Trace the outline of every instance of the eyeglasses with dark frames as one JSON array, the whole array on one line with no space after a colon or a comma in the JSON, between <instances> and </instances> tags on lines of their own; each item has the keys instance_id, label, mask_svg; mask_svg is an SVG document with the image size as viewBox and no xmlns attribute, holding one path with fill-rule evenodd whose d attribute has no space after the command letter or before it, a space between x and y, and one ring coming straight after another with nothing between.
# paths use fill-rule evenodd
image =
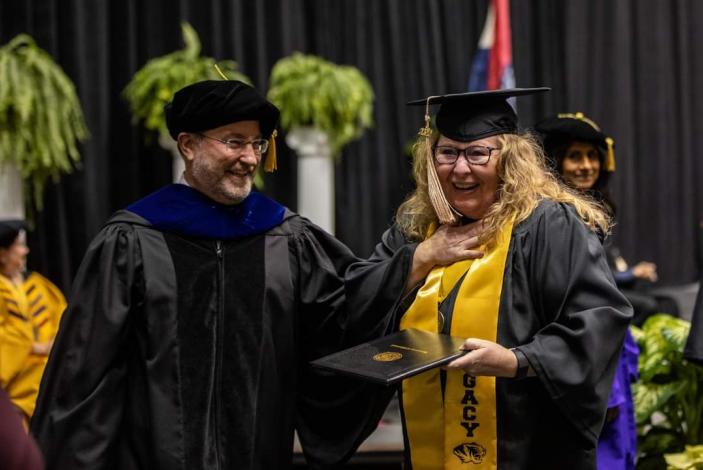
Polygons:
<instances>
[{"instance_id":1,"label":"eyeglasses with dark frames","mask_svg":"<svg viewBox=\"0 0 703 470\"><path fill-rule=\"evenodd\" d=\"M435 161L441 165L454 165L457 161L460 155L464 156L468 164L473 165L486 165L489 161L493 151L500 149L491 147L476 145L472 145L464 149L460 149L450 146L442 146L434 145L432 148Z\"/></svg>"},{"instance_id":2,"label":"eyeglasses with dark frames","mask_svg":"<svg viewBox=\"0 0 703 470\"><path fill-rule=\"evenodd\" d=\"M251 144L254 151L258 156L267 152L269 144L268 140L264 139L257 139L247 140L234 138L232 139L224 140L201 133L197 134L211 140L217 141L226 145L230 149L236 151L243 150L247 145Z\"/></svg>"}]
</instances>

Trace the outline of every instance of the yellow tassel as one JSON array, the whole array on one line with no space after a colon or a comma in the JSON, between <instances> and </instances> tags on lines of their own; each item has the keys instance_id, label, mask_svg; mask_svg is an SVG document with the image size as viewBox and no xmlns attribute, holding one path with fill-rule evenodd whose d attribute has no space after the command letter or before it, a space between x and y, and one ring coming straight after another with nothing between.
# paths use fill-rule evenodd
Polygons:
<instances>
[{"instance_id":1,"label":"yellow tassel","mask_svg":"<svg viewBox=\"0 0 703 470\"><path fill-rule=\"evenodd\" d=\"M616 167L615 163L614 150L614 140L608 136L605 140L607 145L606 166L606 171L610 172L614 172Z\"/></svg>"},{"instance_id":2,"label":"yellow tassel","mask_svg":"<svg viewBox=\"0 0 703 470\"><path fill-rule=\"evenodd\" d=\"M430 138L426 137L426 148L427 169L428 191L429 197L439 221L440 224L456 224L457 220L454 209L450 205L442 189L433 161Z\"/></svg>"},{"instance_id":3,"label":"yellow tassel","mask_svg":"<svg viewBox=\"0 0 703 470\"><path fill-rule=\"evenodd\" d=\"M270 137L269 142L269 146L264 166L264 170L267 172L274 172L277 168L276 142L275 137L276 139L277 134L277 130L274 129Z\"/></svg>"},{"instance_id":4,"label":"yellow tassel","mask_svg":"<svg viewBox=\"0 0 703 470\"><path fill-rule=\"evenodd\" d=\"M435 97L429 97L426 104L425 119L425 126L419 130L418 134L425 139L425 145L427 172L428 194L432 205L438 218L440 224L448 224L453 225L457 223L459 215L451 206L447 200L440 183L434 164L434 160L432 154L430 118L429 109L430 100Z\"/></svg>"}]
</instances>

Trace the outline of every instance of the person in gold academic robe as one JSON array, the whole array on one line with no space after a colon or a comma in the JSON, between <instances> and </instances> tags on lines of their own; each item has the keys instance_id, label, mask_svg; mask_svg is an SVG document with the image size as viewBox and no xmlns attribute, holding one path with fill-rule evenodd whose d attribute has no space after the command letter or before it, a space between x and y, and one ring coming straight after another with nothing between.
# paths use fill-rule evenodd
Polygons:
<instances>
[{"instance_id":1,"label":"person in gold academic robe","mask_svg":"<svg viewBox=\"0 0 703 470\"><path fill-rule=\"evenodd\" d=\"M26 424L33 413L41 379L47 360L48 355L57 332L60 318L66 306L66 301L60 290L46 278L38 273L25 271L25 261L29 250L25 244L24 225L21 220L2 220L0 224L0 386L5 389L11 401L21 414Z\"/></svg>"},{"instance_id":2,"label":"person in gold academic robe","mask_svg":"<svg viewBox=\"0 0 703 470\"><path fill-rule=\"evenodd\" d=\"M547 90L543 89L516 89L437 96L411 103L426 106L425 125L414 148L414 173L417 189L398 209L395 226L385 233L372 257L349 268L346 280L347 293L357 315L372 317L392 309L396 314L388 328L415 328L467 338L463 346L469 352L443 369L434 369L403 381L399 393L404 428L406 467L414 470L445 469L595 469L596 444L605 416L611 384L632 309L625 297L617 289L600 241L609 228L609 217L587 198L565 187L548 171L540 145L531 135L518 132L517 117L507 98ZM481 242L483 257L446 264L423 261L433 245L430 234L461 225L472 225ZM395 258L414 253L405 299L399 302L382 292ZM430 127L430 105L439 104L434 127Z\"/></svg>"}]
</instances>

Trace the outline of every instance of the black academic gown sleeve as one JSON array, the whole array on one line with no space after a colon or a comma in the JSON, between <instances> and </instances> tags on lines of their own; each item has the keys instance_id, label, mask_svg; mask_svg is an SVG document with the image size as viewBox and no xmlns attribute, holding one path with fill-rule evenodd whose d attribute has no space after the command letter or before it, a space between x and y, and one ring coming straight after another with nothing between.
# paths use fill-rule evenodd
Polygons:
<instances>
[{"instance_id":1,"label":"black academic gown sleeve","mask_svg":"<svg viewBox=\"0 0 703 470\"><path fill-rule=\"evenodd\" d=\"M354 305L346 303L344 280L341 276L356 259L346 246L308 222L297 239L300 283L302 290L300 297L301 342L304 346L304 360L308 361L383 334L393 312L376 310L378 315L361 319L355 314ZM353 455L358 446L375 428L394 392L393 388L388 388L316 370L302 363L299 401L296 428L310 468L336 468ZM402 294L402 269L385 277L389 284L384 294L392 301Z\"/></svg>"},{"instance_id":2,"label":"black academic gown sleeve","mask_svg":"<svg viewBox=\"0 0 703 470\"><path fill-rule=\"evenodd\" d=\"M518 347L526 356L552 401L589 441L596 442L602 426L612 381L626 329L632 316L632 310L626 299L618 290L610 272L599 238L582 223L572 207L562 204L551 203L543 205L530 223L530 229L523 234L517 233L514 240L521 247L516 247L524 262L534 310L542 319L542 326L530 340Z\"/></svg>"},{"instance_id":3,"label":"black academic gown sleeve","mask_svg":"<svg viewBox=\"0 0 703 470\"><path fill-rule=\"evenodd\" d=\"M89 246L73 285L70 306L64 314L42 381L36 410L31 422L31 430L44 454L48 469L92 468L109 469L119 465L118 440L122 424L127 366L126 357L129 352L126 339L130 333L131 311L133 307L135 294L141 283L141 260L134 231L127 225L116 224L105 227Z\"/></svg>"},{"instance_id":4,"label":"black academic gown sleeve","mask_svg":"<svg viewBox=\"0 0 703 470\"><path fill-rule=\"evenodd\" d=\"M348 266L357 259L346 246L317 226L301 217L294 241L295 257L297 265L294 269L297 273L300 288L299 299L299 319L301 326L302 341L306 346L306 359L314 359L317 354L327 354L336 350L341 346L347 325L347 315L344 309L345 301L343 275Z\"/></svg>"},{"instance_id":5,"label":"black academic gown sleeve","mask_svg":"<svg viewBox=\"0 0 703 470\"><path fill-rule=\"evenodd\" d=\"M301 263L303 280L307 293L302 297L310 299L322 298L318 292L324 278L338 282L337 273L344 272L345 303L332 322L325 318L316 318L312 324L306 322L307 337L303 342L314 346L306 354L311 359L373 339L388 333L393 327L396 307L401 301L416 245L407 243L398 230L392 229L386 232L369 260L356 259L345 265L349 255L340 256L339 247L335 247L336 241L312 226L301 239L301 252L305 257ZM395 391L395 387L384 387L304 367L301 400L297 428L310 468L336 468L350 457L363 440L373 431ZM340 338L323 344L324 350L312 339L321 335ZM329 266L331 262L335 263L334 269L325 273L319 266ZM327 260L331 254L335 261Z\"/></svg>"},{"instance_id":6,"label":"black academic gown sleeve","mask_svg":"<svg viewBox=\"0 0 703 470\"><path fill-rule=\"evenodd\" d=\"M398 294L403 292L412 266L412 262L417 243L409 242L395 225L385 232L369 258L357 262L350 266L346 273L345 280L349 308L354 316L354 323L358 336L363 337L364 331L375 336L382 334L389 334L399 319L387 315L388 312L396 312L404 310L401 306L408 300L413 300L415 291L411 291L403 296ZM385 318L385 323L379 323L378 318Z\"/></svg>"}]
</instances>

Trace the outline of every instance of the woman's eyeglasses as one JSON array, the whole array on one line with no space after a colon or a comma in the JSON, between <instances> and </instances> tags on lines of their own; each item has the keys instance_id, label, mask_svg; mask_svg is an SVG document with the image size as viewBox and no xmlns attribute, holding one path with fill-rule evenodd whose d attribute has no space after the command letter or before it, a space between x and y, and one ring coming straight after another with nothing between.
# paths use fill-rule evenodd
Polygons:
<instances>
[{"instance_id":1,"label":"woman's eyeglasses","mask_svg":"<svg viewBox=\"0 0 703 470\"><path fill-rule=\"evenodd\" d=\"M447 164L455 164L459 157L459 156L463 154L467 162L471 165L483 165L487 164L491 157L492 151L499 149L485 146L473 145L464 149L460 149L449 146L438 146L436 145L432 147L434 158L437 163L442 165Z\"/></svg>"}]
</instances>

